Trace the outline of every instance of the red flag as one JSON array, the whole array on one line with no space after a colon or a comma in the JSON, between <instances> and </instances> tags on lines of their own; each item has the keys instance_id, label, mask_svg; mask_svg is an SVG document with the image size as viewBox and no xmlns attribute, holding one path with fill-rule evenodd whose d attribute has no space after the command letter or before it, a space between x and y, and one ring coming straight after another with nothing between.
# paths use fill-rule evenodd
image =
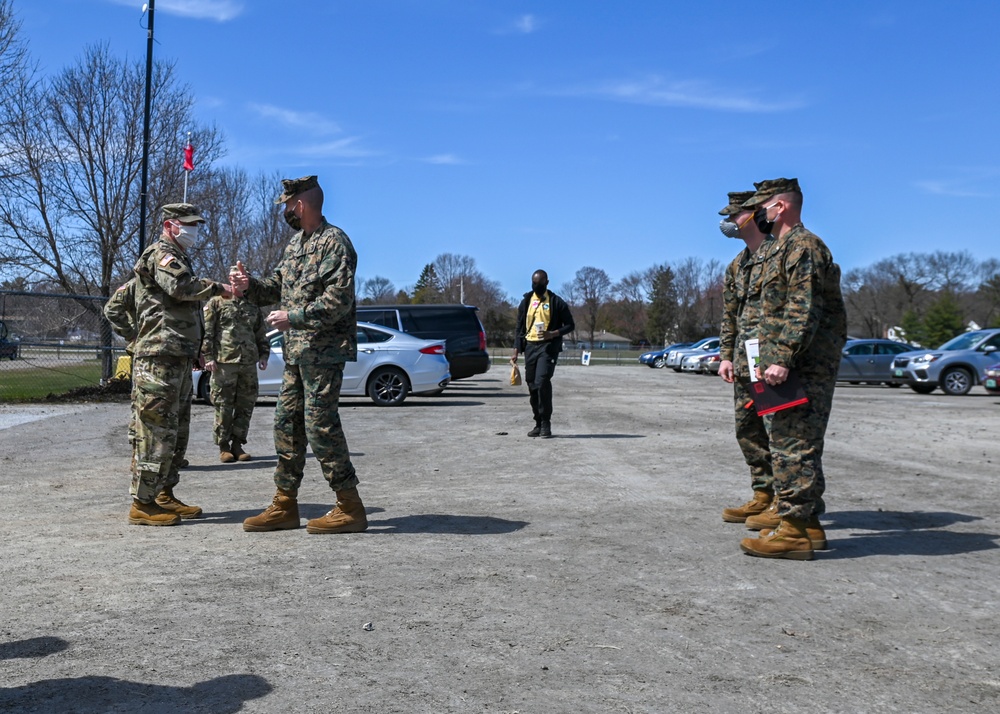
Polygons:
<instances>
[{"instance_id":1,"label":"red flag","mask_svg":"<svg viewBox=\"0 0 1000 714\"><path fill-rule=\"evenodd\" d=\"M183 169L186 171L193 171L194 169L193 157L194 149L192 145L189 142L184 149L184 162Z\"/></svg>"}]
</instances>

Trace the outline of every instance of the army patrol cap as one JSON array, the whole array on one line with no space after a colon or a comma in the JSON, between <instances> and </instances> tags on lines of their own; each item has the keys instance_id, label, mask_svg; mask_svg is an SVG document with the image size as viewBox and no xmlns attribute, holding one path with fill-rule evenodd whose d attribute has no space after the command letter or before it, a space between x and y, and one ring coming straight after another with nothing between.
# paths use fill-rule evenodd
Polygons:
<instances>
[{"instance_id":1,"label":"army patrol cap","mask_svg":"<svg viewBox=\"0 0 1000 714\"><path fill-rule=\"evenodd\" d=\"M755 191L742 191L740 192L728 192L729 204L717 213L724 216L734 215L747 210L742 205L754 195Z\"/></svg>"},{"instance_id":2,"label":"army patrol cap","mask_svg":"<svg viewBox=\"0 0 1000 714\"><path fill-rule=\"evenodd\" d=\"M174 220L183 223L204 223L205 219L200 215L200 211L195 205L184 203L177 203L173 204L166 204L162 208L163 221Z\"/></svg>"},{"instance_id":3,"label":"army patrol cap","mask_svg":"<svg viewBox=\"0 0 1000 714\"><path fill-rule=\"evenodd\" d=\"M280 204L307 190L318 187L318 177L314 175L293 179L282 179L283 193L275 200L275 204Z\"/></svg>"},{"instance_id":4,"label":"army patrol cap","mask_svg":"<svg viewBox=\"0 0 1000 714\"><path fill-rule=\"evenodd\" d=\"M776 178L778 179L766 180L759 183L754 183L756 191L752 197L743 204L743 208L747 209L758 206L770 198L782 194L795 192L796 193L802 193L796 178Z\"/></svg>"}]
</instances>

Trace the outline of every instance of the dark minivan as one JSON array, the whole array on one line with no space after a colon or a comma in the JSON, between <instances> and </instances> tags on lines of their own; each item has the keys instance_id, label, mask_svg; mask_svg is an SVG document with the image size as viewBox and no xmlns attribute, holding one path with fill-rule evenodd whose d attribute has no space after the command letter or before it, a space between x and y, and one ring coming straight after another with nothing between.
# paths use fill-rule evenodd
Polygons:
<instances>
[{"instance_id":1,"label":"dark minivan","mask_svg":"<svg viewBox=\"0 0 1000 714\"><path fill-rule=\"evenodd\" d=\"M484 329L477 315L478 307L458 304L400 304L396 305L357 305L357 320L390 327L423 339L445 339L452 381L488 372L491 360L486 350L486 337Z\"/></svg>"}]
</instances>

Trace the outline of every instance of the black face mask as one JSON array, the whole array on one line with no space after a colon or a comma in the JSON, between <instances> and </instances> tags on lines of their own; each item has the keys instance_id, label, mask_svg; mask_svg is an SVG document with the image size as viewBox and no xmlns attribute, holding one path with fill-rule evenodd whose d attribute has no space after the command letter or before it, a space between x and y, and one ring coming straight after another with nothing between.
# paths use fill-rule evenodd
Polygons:
<instances>
[{"instance_id":1,"label":"black face mask","mask_svg":"<svg viewBox=\"0 0 1000 714\"><path fill-rule=\"evenodd\" d=\"M295 214L293 210L287 210L283 215L286 222L291 228L297 231L301 229L301 218Z\"/></svg>"},{"instance_id":2,"label":"black face mask","mask_svg":"<svg viewBox=\"0 0 1000 714\"><path fill-rule=\"evenodd\" d=\"M774 221L769 221L767 218L767 208L760 208L753 215L753 219L759 231L766 235L770 234L774 226Z\"/></svg>"},{"instance_id":3,"label":"black face mask","mask_svg":"<svg viewBox=\"0 0 1000 714\"><path fill-rule=\"evenodd\" d=\"M532 292L540 298L544 296L547 289L547 282L542 283L538 283L532 282Z\"/></svg>"}]
</instances>

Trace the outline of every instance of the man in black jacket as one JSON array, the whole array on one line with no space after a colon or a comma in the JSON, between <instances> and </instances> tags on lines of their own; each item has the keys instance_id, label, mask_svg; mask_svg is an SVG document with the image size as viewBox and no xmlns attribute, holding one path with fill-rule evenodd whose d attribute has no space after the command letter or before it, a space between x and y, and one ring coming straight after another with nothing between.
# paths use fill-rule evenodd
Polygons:
<instances>
[{"instance_id":1,"label":"man in black jacket","mask_svg":"<svg viewBox=\"0 0 1000 714\"><path fill-rule=\"evenodd\" d=\"M533 437L551 438L552 390L551 381L562 346L562 336L574 332L575 326L569 307L563 299L548 290L548 276L544 270L536 270L532 276L532 290L524 295L519 306L515 328L515 343L511 363L515 365L520 351L525 353L525 380L528 385L535 426L527 435Z\"/></svg>"}]
</instances>

